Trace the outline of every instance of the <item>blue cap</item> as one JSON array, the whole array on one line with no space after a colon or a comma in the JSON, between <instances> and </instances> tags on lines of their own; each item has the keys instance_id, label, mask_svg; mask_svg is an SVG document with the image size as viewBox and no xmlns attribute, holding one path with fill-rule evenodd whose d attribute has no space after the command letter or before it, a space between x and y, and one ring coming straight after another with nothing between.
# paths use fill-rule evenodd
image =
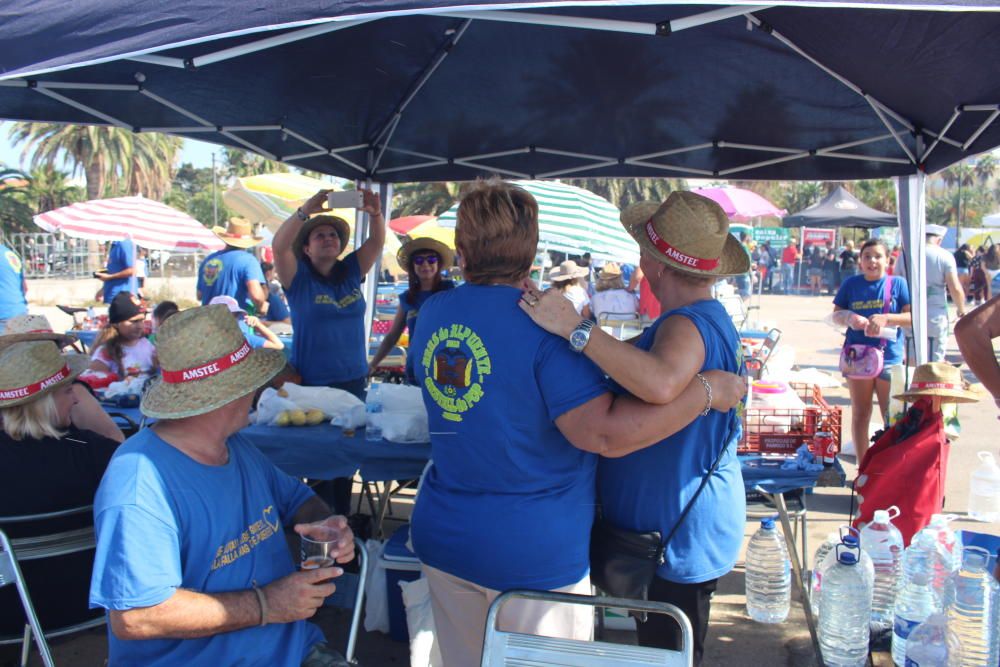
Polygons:
<instances>
[{"instance_id":1,"label":"blue cap","mask_svg":"<svg viewBox=\"0 0 1000 667\"><path fill-rule=\"evenodd\" d=\"M838 561L843 564L850 565L855 565L857 562L857 556L853 553L849 551L843 551L838 553Z\"/></svg>"},{"instance_id":2,"label":"blue cap","mask_svg":"<svg viewBox=\"0 0 1000 667\"><path fill-rule=\"evenodd\" d=\"M775 528L775 524L773 517L768 517L761 520L761 528L770 530Z\"/></svg>"},{"instance_id":3,"label":"blue cap","mask_svg":"<svg viewBox=\"0 0 1000 667\"><path fill-rule=\"evenodd\" d=\"M859 546L859 538L854 535L847 535L842 538L843 544L848 546L855 547Z\"/></svg>"}]
</instances>

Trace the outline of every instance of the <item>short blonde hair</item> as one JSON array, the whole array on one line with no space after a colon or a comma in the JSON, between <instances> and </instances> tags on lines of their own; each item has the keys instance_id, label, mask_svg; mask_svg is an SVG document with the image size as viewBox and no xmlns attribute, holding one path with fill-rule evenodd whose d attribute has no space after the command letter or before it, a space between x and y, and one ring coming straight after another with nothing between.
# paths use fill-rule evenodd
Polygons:
<instances>
[{"instance_id":1,"label":"short blonde hair","mask_svg":"<svg viewBox=\"0 0 1000 667\"><path fill-rule=\"evenodd\" d=\"M617 275L609 278L599 278L595 285L595 291L600 292L615 289L626 289L622 275Z\"/></svg>"},{"instance_id":2,"label":"short blonde hair","mask_svg":"<svg viewBox=\"0 0 1000 667\"><path fill-rule=\"evenodd\" d=\"M52 392L48 392L36 400L12 407L0 408L0 421L4 430L12 439L19 441L26 438L41 439L48 437L59 439L67 433L58 427L59 415Z\"/></svg>"},{"instance_id":3,"label":"short blonde hair","mask_svg":"<svg viewBox=\"0 0 1000 667\"><path fill-rule=\"evenodd\" d=\"M533 196L525 190L498 178L477 181L463 197L458 209L455 235L456 245L464 260L464 279L473 284L486 284L494 282L514 282L528 276L537 251L538 239L538 205Z\"/></svg>"}]
</instances>

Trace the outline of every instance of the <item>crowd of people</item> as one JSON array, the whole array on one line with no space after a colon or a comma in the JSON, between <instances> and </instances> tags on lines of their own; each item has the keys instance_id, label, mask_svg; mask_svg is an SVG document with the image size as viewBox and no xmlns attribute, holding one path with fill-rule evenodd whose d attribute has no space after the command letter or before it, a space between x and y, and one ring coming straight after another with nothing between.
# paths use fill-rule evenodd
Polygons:
<instances>
[{"instance_id":1,"label":"crowd of people","mask_svg":"<svg viewBox=\"0 0 1000 667\"><path fill-rule=\"evenodd\" d=\"M361 208L371 221L368 239L350 251L350 226L326 208L328 190L317 192L281 225L273 239L273 263L262 263L248 251L263 240L239 218L213 230L227 245L200 265L197 295L203 306L182 310L170 301L156 305L149 333L144 302L127 288L135 270L126 248L116 248L102 279L109 320L88 357L62 352L73 339L26 313L25 285L16 272L0 272L0 443L5 459L0 492L10 513L29 514L92 504L97 551L66 566L63 578L46 581L26 570L33 595L50 601L73 598L108 613L109 665L231 664L234 656L247 656L248 664L329 667L345 663L309 622L355 554L348 522L352 479L329 480L312 488L280 471L241 435L256 397L290 363L301 385L342 389L363 400L371 377L404 334L410 336L404 379L421 388L428 415L433 464L425 475L412 516L411 541L427 578L443 665L478 665L488 605L512 587L590 594L592 528L654 536L664 556L648 586L648 597L682 608L695 629L694 662L701 662L717 581L734 567L743 539L745 495L736 451L746 390L740 336L712 288L727 278L743 293L752 270L775 290L794 284L786 268L804 261L811 290L834 292L833 320L847 329L845 344L878 347L883 365L871 378L848 378L858 459L864 455L874 395L885 412L891 368L904 362L904 334L885 332L910 326L910 292L903 276L889 274L892 251L878 239L800 254L795 238L779 253L766 242L751 248L733 236L721 206L692 192L675 192L664 202L640 202L623 210L620 222L640 247L639 266L566 258L545 274L548 291L529 279L538 247L538 206L531 194L505 181L488 180L469 187L458 208L454 250L434 238L412 238L396 255L409 280L389 331L369 361L362 280L382 255L386 231L378 195L364 189ZM584 607L521 600L503 608L501 628L551 636L589 639L593 615ZM126 439L79 377L89 371L142 382L142 413L156 422ZM992 301L962 319L955 332L970 365L1000 398L1000 371L988 340L1000 330L1000 306ZM939 254L938 230L928 227L928 305L947 309L946 292L965 310L964 280L972 286L974 257L965 262L965 274ZM332 528L340 534L335 566L299 570L289 553L283 532L315 535ZM680 628L669 618L650 614L637 625L640 645L680 649ZM41 604L44 625L88 614L87 605ZM597 323L639 319L648 325L636 339L622 342ZM294 330L289 360L269 324ZM931 314L931 348L948 333ZM38 499L39 474L61 491ZM0 247L0 262L16 269L16 257ZM461 284L441 275L458 262Z\"/></svg>"}]
</instances>

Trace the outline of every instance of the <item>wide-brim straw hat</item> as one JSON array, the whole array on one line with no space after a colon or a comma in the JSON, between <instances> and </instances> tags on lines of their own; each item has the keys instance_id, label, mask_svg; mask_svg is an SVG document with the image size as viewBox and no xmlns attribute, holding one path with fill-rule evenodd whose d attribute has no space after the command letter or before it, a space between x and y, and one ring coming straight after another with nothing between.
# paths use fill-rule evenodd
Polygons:
<instances>
[{"instance_id":1,"label":"wide-brim straw hat","mask_svg":"<svg viewBox=\"0 0 1000 667\"><path fill-rule=\"evenodd\" d=\"M620 216L622 224L639 245L654 259L677 271L700 276L732 276L747 273L750 269L750 257L738 240L729 233L729 221L723 209L714 200L686 191L674 191L664 203L646 201L637 203L625 209Z\"/></svg>"},{"instance_id":2,"label":"wide-brim straw hat","mask_svg":"<svg viewBox=\"0 0 1000 667\"><path fill-rule=\"evenodd\" d=\"M265 384L285 367L286 361L282 351L270 349L252 349L229 310L224 305L212 305L183 310L165 321L157 333L157 350L162 374L153 380L141 403L141 412L150 417L160 419L182 418L208 413L254 391Z\"/></svg>"},{"instance_id":3,"label":"wide-brim straw hat","mask_svg":"<svg viewBox=\"0 0 1000 667\"><path fill-rule=\"evenodd\" d=\"M35 401L50 392L71 382L89 366L90 361L85 355L71 354L62 354L58 348L43 340L36 340L16 343L5 348L0 353L0 408L14 407Z\"/></svg>"},{"instance_id":4,"label":"wide-brim straw hat","mask_svg":"<svg viewBox=\"0 0 1000 667\"><path fill-rule=\"evenodd\" d=\"M972 390L969 384L962 378L960 370L950 364L942 362L931 362L915 367L909 390L893 397L906 402L913 402L922 397L940 397L943 403L969 403L976 402L982 399L982 395Z\"/></svg>"},{"instance_id":5,"label":"wide-brim straw hat","mask_svg":"<svg viewBox=\"0 0 1000 667\"><path fill-rule=\"evenodd\" d=\"M620 277L623 275L619 264L612 262L607 262L600 270L597 277L602 280L608 280Z\"/></svg>"},{"instance_id":6,"label":"wide-brim straw hat","mask_svg":"<svg viewBox=\"0 0 1000 667\"><path fill-rule=\"evenodd\" d=\"M7 320L3 335L0 335L0 350L18 342L35 341L53 341L60 348L74 344L78 338L74 335L54 332L53 328L46 316L26 313L14 316Z\"/></svg>"},{"instance_id":7,"label":"wide-brim straw hat","mask_svg":"<svg viewBox=\"0 0 1000 667\"><path fill-rule=\"evenodd\" d=\"M210 230L227 245L239 248L249 248L258 244L263 241L263 237L254 236L252 232L252 225L248 220L241 218L234 217L229 219L227 227L215 226Z\"/></svg>"},{"instance_id":8,"label":"wide-brim straw hat","mask_svg":"<svg viewBox=\"0 0 1000 667\"><path fill-rule=\"evenodd\" d=\"M350 226L345 220L337 216L323 214L315 216L304 222L300 230L293 243L293 251L297 258L303 259L303 247L306 243L310 233L319 226L326 225L334 227L340 240L341 248L341 255L347 249L350 233Z\"/></svg>"},{"instance_id":9,"label":"wide-brim straw hat","mask_svg":"<svg viewBox=\"0 0 1000 667\"><path fill-rule=\"evenodd\" d=\"M419 251L432 251L438 254L441 259L439 267L443 269L448 269L454 264L454 251L441 241L428 237L417 237L409 241L400 247L396 256L397 261L402 268L409 270L410 264L409 265L411 255Z\"/></svg>"},{"instance_id":10,"label":"wide-brim straw hat","mask_svg":"<svg viewBox=\"0 0 1000 667\"><path fill-rule=\"evenodd\" d=\"M589 276L589 268L579 266L574 260L567 260L562 262L559 266L552 269L549 274L549 280L552 282L557 282L579 278Z\"/></svg>"}]
</instances>

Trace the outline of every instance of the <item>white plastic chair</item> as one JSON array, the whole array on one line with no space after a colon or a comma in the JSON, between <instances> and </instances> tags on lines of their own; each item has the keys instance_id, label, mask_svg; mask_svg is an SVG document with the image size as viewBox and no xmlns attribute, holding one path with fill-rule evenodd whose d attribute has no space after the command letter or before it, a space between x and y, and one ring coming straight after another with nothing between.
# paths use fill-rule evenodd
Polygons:
<instances>
[{"instance_id":1,"label":"white plastic chair","mask_svg":"<svg viewBox=\"0 0 1000 667\"><path fill-rule=\"evenodd\" d=\"M542 591L514 590L503 593L494 600L488 612L481 667L524 667L531 666L562 667L631 667L645 665L667 667L683 666L690 667L693 663L693 631L689 620L679 608L672 604ZM503 631L496 629L501 607L511 599L520 599L559 603L585 605L597 608L612 607L641 612L665 614L675 619L682 629L682 651L595 641L584 641Z\"/></svg>"}]
</instances>

